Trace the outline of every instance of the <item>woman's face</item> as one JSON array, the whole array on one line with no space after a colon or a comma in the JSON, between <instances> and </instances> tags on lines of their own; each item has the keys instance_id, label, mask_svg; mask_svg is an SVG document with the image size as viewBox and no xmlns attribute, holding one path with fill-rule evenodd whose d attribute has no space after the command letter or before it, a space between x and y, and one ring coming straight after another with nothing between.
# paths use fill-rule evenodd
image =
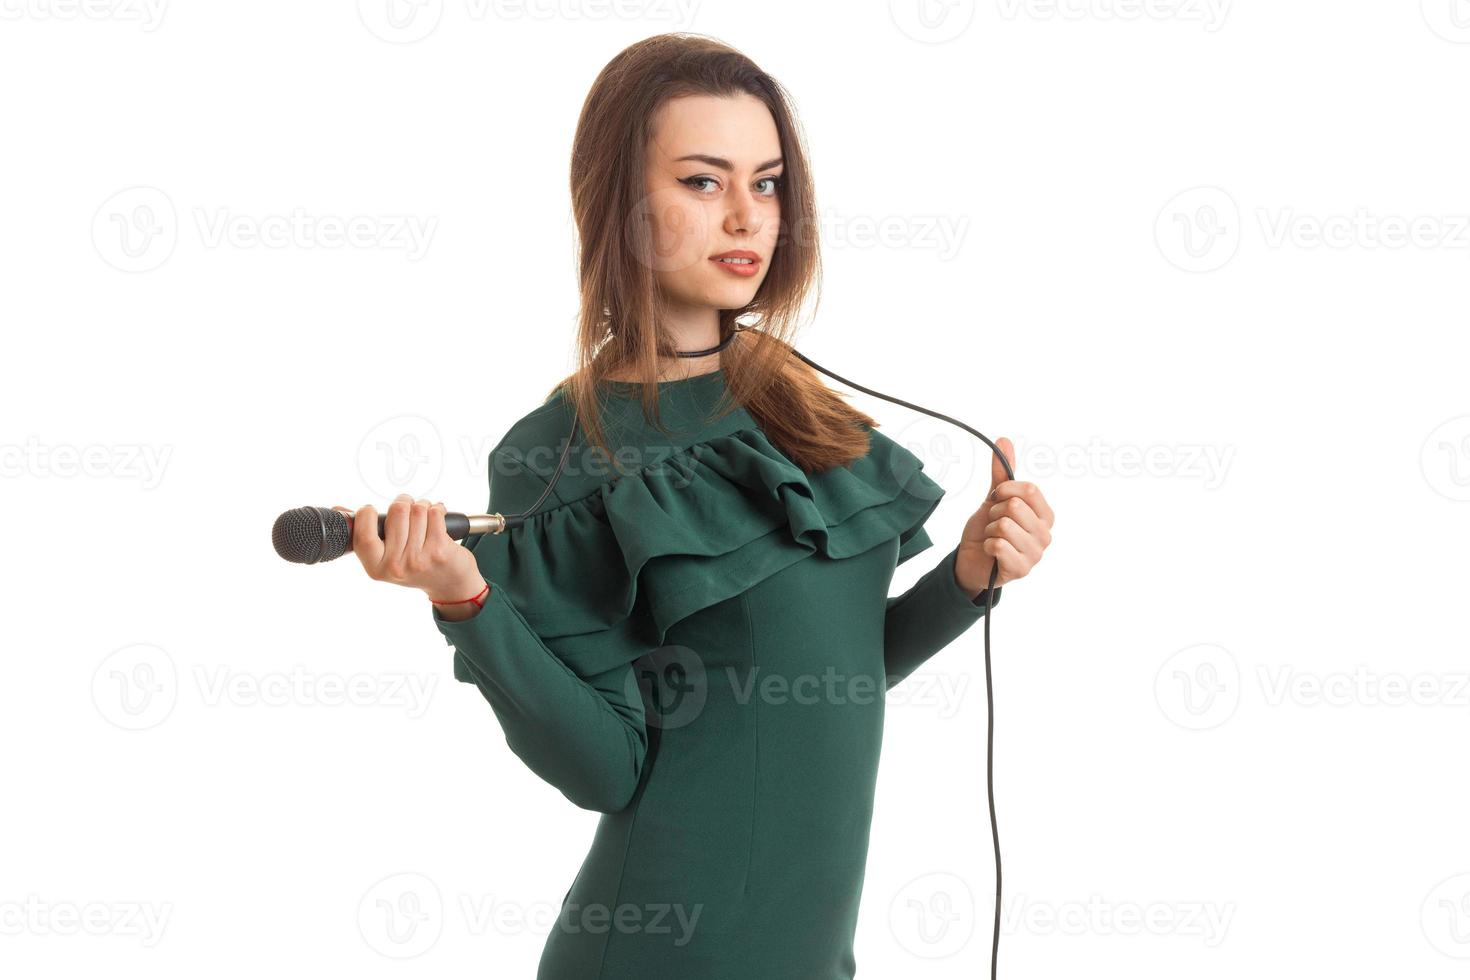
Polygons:
<instances>
[{"instance_id":1,"label":"woman's face","mask_svg":"<svg viewBox=\"0 0 1470 980\"><path fill-rule=\"evenodd\" d=\"M723 97L696 95L666 101L655 116L648 154L645 212L651 221L654 249L652 260L658 285L672 308L738 309L749 303L767 274L780 227L779 183L783 170L779 137L768 108L753 96ZM750 261L726 262L721 257L741 257Z\"/></svg>"}]
</instances>

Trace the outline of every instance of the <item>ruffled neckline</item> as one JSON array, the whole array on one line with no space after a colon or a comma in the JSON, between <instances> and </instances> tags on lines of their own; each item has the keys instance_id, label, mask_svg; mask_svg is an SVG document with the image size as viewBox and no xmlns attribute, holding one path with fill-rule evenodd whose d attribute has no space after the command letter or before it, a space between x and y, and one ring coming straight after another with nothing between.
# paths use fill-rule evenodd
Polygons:
<instances>
[{"instance_id":1,"label":"ruffled neckline","mask_svg":"<svg viewBox=\"0 0 1470 980\"><path fill-rule=\"evenodd\" d=\"M724 381L723 367L715 370L682 378L669 379L657 382L656 387L660 392L675 387L687 385L694 386ZM607 379L604 383L614 391L636 393L642 390L643 386L642 382L630 382Z\"/></svg>"},{"instance_id":2,"label":"ruffled neckline","mask_svg":"<svg viewBox=\"0 0 1470 980\"><path fill-rule=\"evenodd\" d=\"M871 427L869 453L847 465L808 475L779 450L759 427L742 427L701 441L650 464L606 481L585 496L532 513L522 524L503 533L482 535L472 546L483 576L506 595L551 651L583 679L630 662L662 646L669 628L692 613L737 595L774 573L818 553L837 560L855 555L897 538L898 564L933 545L923 525L945 494L914 454ZM673 383L713 382L717 371Z\"/></svg>"}]
</instances>

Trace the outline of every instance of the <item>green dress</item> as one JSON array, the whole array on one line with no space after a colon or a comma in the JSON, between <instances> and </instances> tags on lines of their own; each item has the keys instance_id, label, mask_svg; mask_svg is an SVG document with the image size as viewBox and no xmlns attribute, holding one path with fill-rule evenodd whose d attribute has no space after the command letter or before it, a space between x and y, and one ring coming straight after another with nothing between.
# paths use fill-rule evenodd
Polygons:
<instances>
[{"instance_id":1,"label":"green dress","mask_svg":"<svg viewBox=\"0 0 1470 980\"><path fill-rule=\"evenodd\" d=\"M460 623L432 615L454 654L455 678L476 685L490 704L514 753L576 805L602 814L589 851L566 895L541 957L537 980L838 980L856 975L853 953L888 690L984 616L984 596L967 596L954 580L954 549L899 597L886 595L896 566L933 545L923 526L944 492L909 451L871 427L867 457L810 477L774 446L743 407L710 421L725 388L723 370L659 384L660 430L644 417L637 384L611 382L605 433L617 456L587 452L582 426L553 491L523 527L465 539L491 588L480 612ZM490 512L521 513L533 506L555 470L571 426L571 407L560 391L514 424L490 455Z\"/></svg>"}]
</instances>

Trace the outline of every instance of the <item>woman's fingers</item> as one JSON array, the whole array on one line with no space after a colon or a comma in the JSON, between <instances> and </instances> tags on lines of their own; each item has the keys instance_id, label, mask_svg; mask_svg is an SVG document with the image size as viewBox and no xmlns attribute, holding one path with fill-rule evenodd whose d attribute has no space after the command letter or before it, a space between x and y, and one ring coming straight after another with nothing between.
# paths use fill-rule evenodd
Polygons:
<instances>
[{"instance_id":1,"label":"woman's fingers","mask_svg":"<svg viewBox=\"0 0 1470 980\"><path fill-rule=\"evenodd\" d=\"M421 498L412 502L404 556L405 565L410 572L415 573L423 570L425 557L425 545L429 524L430 502L426 499Z\"/></svg>"},{"instance_id":2,"label":"woman's fingers","mask_svg":"<svg viewBox=\"0 0 1470 980\"><path fill-rule=\"evenodd\" d=\"M377 578L377 571L382 561L383 542L376 533L378 517L374 507L365 504L354 513L343 507L333 507L347 514L352 518L352 550L370 577Z\"/></svg>"},{"instance_id":3,"label":"woman's fingers","mask_svg":"<svg viewBox=\"0 0 1470 980\"><path fill-rule=\"evenodd\" d=\"M992 504L987 515L989 522L986 527L987 535L1001 534L1005 528L1010 527L1036 539L1042 547L1049 545L1051 538L1050 530L1046 523L1022 497L1010 497L998 503ZM1005 535L1015 543L1021 543L1013 534ZM1003 519L1010 519L1006 523Z\"/></svg>"},{"instance_id":4,"label":"woman's fingers","mask_svg":"<svg viewBox=\"0 0 1470 980\"><path fill-rule=\"evenodd\" d=\"M445 503L413 498L403 493L390 503L383 524L382 537L378 532L378 514L367 504L354 512L338 504L332 508L352 518L353 550L370 578L398 585L420 588L433 597L472 591L471 585L484 582L470 548L445 547L445 542L454 543L447 533Z\"/></svg>"},{"instance_id":5,"label":"woman's fingers","mask_svg":"<svg viewBox=\"0 0 1470 980\"><path fill-rule=\"evenodd\" d=\"M426 531L425 546L430 547L432 543L436 543L443 537L447 537L447 528L445 520L446 508L442 501L433 503L428 512L428 523Z\"/></svg>"},{"instance_id":6,"label":"woman's fingers","mask_svg":"<svg viewBox=\"0 0 1470 980\"><path fill-rule=\"evenodd\" d=\"M998 574L998 584L1004 584L1023 577L1029 572L1032 562L1015 548L1007 539L1000 537L987 538L982 547L983 551L994 559L1000 570Z\"/></svg>"},{"instance_id":7,"label":"woman's fingers","mask_svg":"<svg viewBox=\"0 0 1470 980\"><path fill-rule=\"evenodd\" d=\"M382 557L380 564L380 573L393 581L401 580L407 571L404 562L404 556L409 535L409 524L413 498L405 493L397 496L389 505L385 524Z\"/></svg>"},{"instance_id":8,"label":"woman's fingers","mask_svg":"<svg viewBox=\"0 0 1470 980\"><path fill-rule=\"evenodd\" d=\"M995 502L1020 499L1048 526L1054 525L1054 513L1037 485L1029 481L1012 480L1001 483L992 490L990 499Z\"/></svg>"}]
</instances>

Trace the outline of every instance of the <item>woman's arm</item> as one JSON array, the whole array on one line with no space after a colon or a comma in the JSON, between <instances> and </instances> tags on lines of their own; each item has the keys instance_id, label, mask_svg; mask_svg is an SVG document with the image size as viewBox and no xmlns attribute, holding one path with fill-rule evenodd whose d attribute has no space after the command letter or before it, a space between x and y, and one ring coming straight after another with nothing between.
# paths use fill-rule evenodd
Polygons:
<instances>
[{"instance_id":1,"label":"woman's arm","mask_svg":"<svg viewBox=\"0 0 1470 980\"><path fill-rule=\"evenodd\" d=\"M627 806L636 788L647 748L643 701L633 677L635 667L626 665L583 681L548 649L503 591L493 581L483 607L470 618L457 622L444 619L435 608L434 619L446 641L457 649L456 661L471 677L496 714L510 748L531 769L582 809L613 813Z\"/></svg>"},{"instance_id":2,"label":"woman's arm","mask_svg":"<svg viewBox=\"0 0 1470 980\"><path fill-rule=\"evenodd\" d=\"M634 666L628 664L582 680L548 648L497 582L485 579L491 587L482 607L463 620L450 620L433 607L433 620L447 642L456 649L456 674L469 676L492 707L512 751L532 770L581 808L616 813L629 803L637 787L648 744L642 697L634 679ZM499 459L499 447L491 455L491 506L507 514L521 513L533 505L547 484L524 465ZM473 550L487 534L463 542ZM561 502L552 494L542 507L556 506ZM465 598L477 590L471 589L463 594L445 598Z\"/></svg>"},{"instance_id":3,"label":"woman's arm","mask_svg":"<svg viewBox=\"0 0 1470 980\"><path fill-rule=\"evenodd\" d=\"M902 596L889 599L885 627L885 658L889 689L924 661L985 615L985 586L995 571L991 608L999 603L1004 584L1028 575L1050 544L1055 514L1036 484L1008 478L1007 467L998 455L993 455L991 493L967 522L958 545L939 564ZM921 526L911 540L900 543L900 562L931 543ZM1012 440L1001 436L995 445L1013 465L1015 454Z\"/></svg>"},{"instance_id":4,"label":"woman's arm","mask_svg":"<svg viewBox=\"0 0 1470 980\"><path fill-rule=\"evenodd\" d=\"M955 576L956 547L937 565L918 580L903 595L887 598L884 630L885 688L890 689L902 681L919 666L985 616L985 593L972 594L961 588ZM999 603L1003 589L997 586L991 599L992 608Z\"/></svg>"}]
</instances>

